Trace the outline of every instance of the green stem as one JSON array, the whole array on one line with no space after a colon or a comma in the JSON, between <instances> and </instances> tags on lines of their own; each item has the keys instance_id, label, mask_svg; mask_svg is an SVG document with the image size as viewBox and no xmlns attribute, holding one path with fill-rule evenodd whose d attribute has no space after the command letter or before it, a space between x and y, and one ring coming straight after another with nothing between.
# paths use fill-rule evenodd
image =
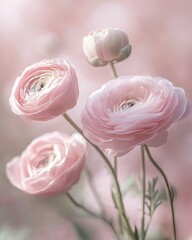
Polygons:
<instances>
[{"instance_id":1,"label":"green stem","mask_svg":"<svg viewBox=\"0 0 192 240\"><path fill-rule=\"evenodd\" d=\"M163 177L166 189L167 198L168 198L170 204L171 210L172 219L173 229L173 239L176 240L176 230L175 217L174 213L173 198L170 186L168 182L168 180L165 174L161 168L156 162L153 158L147 145L144 145L145 150L149 158L152 163L160 173L162 176Z\"/></svg>"},{"instance_id":2,"label":"green stem","mask_svg":"<svg viewBox=\"0 0 192 240\"><path fill-rule=\"evenodd\" d=\"M65 113L63 116L69 123L72 126L81 134L94 149L98 152L105 162L109 169L112 175L114 182L118 199L119 206L118 207L119 213L123 218L125 223L126 229L127 232L132 239L134 239L134 234L132 230L125 212L125 210L122 197L121 190L119 185L118 180L113 167L108 159L105 155L100 149L100 148L92 143L88 138L84 136L83 132L80 127L76 125L74 121Z\"/></svg>"},{"instance_id":3,"label":"green stem","mask_svg":"<svg viewBox=\"0 0 192 240\"><path fill-rule=\"evenodd\" d=\"M118 170L117 157L114 157L114 170L117 177L118 175Z\"/></svg>"},{"instance_id":4,"label":"green stem","mask_svg":"<svg viewBox=\"0 0 192 240\"><path fill-rule=\"evenodd\" d=\"M114 78L118 78L118 76L113 60L112 62L111 60L110 65ZM120 233L122 236L123 232L123 220L121 214L120 216L120 212L118 217L119 219ZM118 174L117 176L118 170L117 157L114 157L114 170L117 178L118 180ZM117 203L114 204L117 205Z\"/></svg>"},{"instance_id":5,"label":"green stem","mask_svg":"<svg viewBox=\"0 0 192 240\"><path fill-rule=\"evenodd\" d=\"M114 65L114 62L110 62L110 67L111 65L112 72L115 78L118 78L117 72Z\"/></svg>"},{"instance_id":6,"label":"green stem","mask_svg":"<svg viewBox=\"0 0 192 240\"><path fill-rule=\"evenodd\" d=\"M109 225L112 230L115 234L115 235L117 234L115 229L112 223L113 222L110 222L103 216L98 215L87 208L79 203L68 193L66 193L66 195L71 202L78 208L81 209L90 215L97 218L101 218L105 223Z\"/></svg>"},{"instance_id":7,"label":"green stem","mask_svg":"<svg viewBox=\"0 0 192 240\"><path fill-rule=\"evenodd\" d=\"M114 77L117 78L118 78L118 75L113 61L111 61L110 64L111 69ZM117 157L114 157L114 167L116 175L117 175Z\"/></svg>"},{"instance_id":8,"label":"green stem","mask_svg":"<svg viewBox=\"0 0 192 240\"><path fill-rule=\"evenodd\" d=\"M142 198L141 207L142 211L141 224L141 240L145 240L145 200L146 184L146 176L145 159L145 154L144 152L145 150L143 145L141 145L141 172L142 188Z\"/></svg>"},{"instance_id":9,"label":"green stem","mask_svg":"<svg viewBox=\"0 0 192 240\"><path fill-rule=\"evenodd\" d=\"M118 78L118 76L113 60L112 62L111 60L110 65L114 78ZM117 179L118 177L118 168L117 170L118 166L117 161L117 157L114 157L114 169ZM119 219L120 231L121 235L123 232L122 223L123 225L122 220L120 213L118 217Z\"/></svg>"},{"instance_id":10,"label":"green stem","mask_svg":"<svg viewBox=\"0 0 192 240\"><path fill-rule=\"evenodd\" d=\"M112 62L111 60L110 65L114 78L118 78L118 76L113 60ZM118 180L118 170L117 157L114 157L114 170L117 178ZM120 232L122 235L123 233L123 220L121 214L120 216L120 212L118 218L119 218Z\"/></svg>"},{"instance_id":11,"label":"green stem","mask_svg":"<svg viewBox=\"0 0 192 240\"><path fill-rule=\"evenodd\" d=\"M148 231L152 220L152 216L151 215L147 223L147 225L145 231L145 238L146 236Z\"/></svg>"}]
</instances>

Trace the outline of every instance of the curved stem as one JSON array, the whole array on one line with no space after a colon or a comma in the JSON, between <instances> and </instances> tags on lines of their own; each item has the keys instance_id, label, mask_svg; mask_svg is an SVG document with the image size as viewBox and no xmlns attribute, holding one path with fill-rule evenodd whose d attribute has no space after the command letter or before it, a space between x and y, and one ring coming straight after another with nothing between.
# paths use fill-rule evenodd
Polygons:
<instances>
[{"instance_id":1,"label":"curved stem","mask_svg":"<svg viewBox=\"0 0 192 240\"><path fill-rule=\"evenodd\" d=\"M66 195L71 202L77 207L80 209L81 209L90 215L97 218L101 218L105 223L107 223L115 234L115 235L117 234L115 229L112 223L113 222L110 222L103 216L98 215L87 208L79 203L68 193L66 193Z\"/></svg>"},{"instance_id":2,"label":"curved stem","mask_svg":"<svg viewBox=\"0 0 192 240\"><path fill-rule=\"evenodd\" d=\"M143 144L141 147L141 172L142 188L142 198L141 207L142 211L141 224L141 240L145 240L145 200L146 184L146 176L145 159L145 155L144 151L145 151Z\"/></svg>"},{"instance_id":3,"label":"curved stem","mask_svg":"<svg viewBox=\"0 0 192 240\"><path fill-rule=\"evenodd\" d=\"M132 239L134 239L134 234L132 230L125 212L125 210L122 197L121 190L119 185L118 180L113 167L108 159L105 155L100 149L100 148L92 143L88 138L84 136L83 132L80 127L76 125L74 121L65 113L63 116L77 131L81 134L100 155L103 159L108 167L112 175L114 182L117 194L119 206L118 205L119 214L123 217L125 224L127 233L129 234Z\"/></svg>"},{"instance_id":4,"label":"curved stem","mask_svg":"<svg viewBox=\"0 0 192 240\"><path fill-rule=\"evenodd\" d=\"M110 62L110 67L111 65L112 72L115 78L118 78L117 72L114 65L114 62Z\"/></svg>"},{"instance_id":5,"label":"curved stem","mask_svg":"<svg viewBox=\"0 0 192 240\"><path fill-rule=\"evenodd\" d=\"M173 203L173 198L170 186L169 185L168 180L165 174L161 168L156 162L153 158L147 145L144 145L145 150L149 158L152 163L160 173L162 176L164 180L166 188L166 191L167 197L169 201L171 209L172 220L173 228L173 239L176 240L176 230L175 217Z\"/></svg>"},{"instance_id":6,"label":"curved stem","mask_svg":"<svg viewBox=\"0 0 192 240\"><path fill-rule=\"evenodd\" d=\"M117 157L114 157L114 170L117 177L118 175L118 170Z\"/></svg>"}]
</instances>

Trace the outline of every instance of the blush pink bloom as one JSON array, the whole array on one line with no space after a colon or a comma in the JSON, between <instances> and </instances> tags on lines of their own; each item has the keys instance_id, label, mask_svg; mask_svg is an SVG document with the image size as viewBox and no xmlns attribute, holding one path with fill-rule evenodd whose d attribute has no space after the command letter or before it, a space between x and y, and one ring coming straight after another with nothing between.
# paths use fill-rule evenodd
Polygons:
<instances>
[{"instance_id":1,"label":"blush pink bloom","mask_svg":"<svg viewBox=\"0 0 192 240\"><path fill-rule=\"evenodd\" d=\"M20 77L17 78L12 90L10 98L10 104L14 113L17 114L26 120L37 120L44 121L55 118L59 115L64 114L68 110L72 108L76 105L79 94L79 92L76 74L73 65L62 59L53 59L51 60L44 60L40 62L34 64L26 68L23 72Z\"/></svg>"},{"instance_id":2,"label":"blush pink bloom","mask_svg":"<svg viewBox=\"0 0 192 240\"><path fill-rule=\"evenodd\" d=\"M33 236L27 239L29 240L65 240L63 239L70 240L81 240L78 235L78 234L74 225L66 219L59 220L56 219L52 220L52 224L46 224L46 226L42 226L42 223L40 229L34 234L31 235Z\"/></svg>"},{"instance_id":3,"label":"blush pink bloom","mask_svg":"<svg viewBox=\"0 0 192 240\"><path fill-rule=\"evenodd\" d=\"M159 146L165 143L167 139L167 129L175 122L187 115L189 108L188 102L183 89L182 88L174 87L172 83L165 79L156 77L144 76L123 76L115 80L111 80L96 91L88 98L84 111L82 113L82 122L85 136L93 143L97 145L111 155L118 156L123 156L136 146L142 144L146 144L149 146Z\"/></svg>"},{"instance_id":4,"label":"blush pink bloom","mask_svg":"<svg viewBox=\"0 0 192 240\"><path fill-rule=\"evenodd\" d=\"M83 166L86 153L86 145L85 141L81 135L75 134L70 137L64 134L57 132L53 132L41 136L33 140L29 146L24 150L21 156L13 158L10 162L7 163L6 168L7 177L14 186L27 193L39 195L49 195L61 192L67 192L71 187L74 184L79 180L80 176Z\"/></svg>"},{"instance_id":5,"label":"blush pink bloom","mask_svg":"<svg viewBox=\"0 0 192 240\"><path fill-rule=\"evenodd\" d=\"M129 45L128 37L127 37L126 33L118 29L113 28L109 28L107 29L103 29L92 32L89 33L83 40L83 50L86 57L90 64L94 66L103 66L110 62L118 62L123 60L129 56L131 52L131 45Z\"/></svg>"}]
</instances>

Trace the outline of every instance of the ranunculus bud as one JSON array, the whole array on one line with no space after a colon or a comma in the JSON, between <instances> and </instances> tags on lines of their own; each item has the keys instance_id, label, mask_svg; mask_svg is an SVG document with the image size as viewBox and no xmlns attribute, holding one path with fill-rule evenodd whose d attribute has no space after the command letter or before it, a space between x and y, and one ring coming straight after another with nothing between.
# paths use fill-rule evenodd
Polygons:
<instances>
[{"instance_id":1,"label":"ranunculus bud","mask_svg":"<svg viewBox=\"0 0 192 240\"><path fill-rule=\"evenodd\" d=\"M58 132L52 132L41 136L33 140L23 152L20 156L13 158L12 161L8 162L6 166L6 170L7 176L12 184L19 189L27 193L37 195L50 195L62 192L67 192L71 187L74 184L78 181L84 164L84 160L86 155L86 143L83 137L79 134L73 134L71 137L62 133Z\"/></svg>"},{"instance_id":2,"label":"ranunculus bud","mask_svg":"<svg viewBox=\"0 0 192 240\"><path fill-rule=\"evenodd\" d=\"M68 110L72 108L76 105L79 94L79 90L78 85L76 74L73 65L62 59L52 59L50 60L44 60L34 64L26 68L21 75L16 80L11 93L10 99L10 103L13 112L21 117L26 120L34 120L45 121L56 117L64 113Z\"/></svg>"},{"instance_id":3,"label":"ranunculus bud","mask_svg":"<svg viewBox=\"0 0 192 240\"><path fill-rule=\"evenodd\" d=\"M129 56L131 52L131 46L129 43L126 33L118 29L109 28L107 29L98 30L94 32L90 32L83 40L83 50L86 57L89 63L94 66L103 66L109 63L110 62L118 62L123 60Z\"/></svg>"}]
</instances>

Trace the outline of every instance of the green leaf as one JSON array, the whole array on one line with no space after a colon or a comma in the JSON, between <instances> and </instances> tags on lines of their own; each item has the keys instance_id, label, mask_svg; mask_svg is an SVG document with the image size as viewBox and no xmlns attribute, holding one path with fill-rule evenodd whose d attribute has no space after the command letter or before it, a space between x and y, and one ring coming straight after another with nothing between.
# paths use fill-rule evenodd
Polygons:
<instances>
[{"instance_id":1,"label":"green leaf","mask_svg":"<svg viewBox=\"0 0 192 240\"><path fill-rule=\"evenodd\" d=\"M167 201L167 198L165 188L164 190L163 188L159 190L160 199L163 201L161 202L166 201ZM172 186L170 186L171 196L172 202L173 200L176 196L177 195L176 188Z\"/></svg>"},{"instance_id":2,"label":"green leaf","mask_svg":"<svg viewBox=\"0 0 192 240\"><path fill-rule=\"evenodd\" d=\"M152 216L157 208L161 205L162 201L161 196L158 189L157 190L157 186L158 178L156 177L152 179L153 180L148 182L148 186L145 197L146 199L145 204L148 212L146 213L150 216Z\"/></svg>"}]
</instances>

